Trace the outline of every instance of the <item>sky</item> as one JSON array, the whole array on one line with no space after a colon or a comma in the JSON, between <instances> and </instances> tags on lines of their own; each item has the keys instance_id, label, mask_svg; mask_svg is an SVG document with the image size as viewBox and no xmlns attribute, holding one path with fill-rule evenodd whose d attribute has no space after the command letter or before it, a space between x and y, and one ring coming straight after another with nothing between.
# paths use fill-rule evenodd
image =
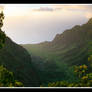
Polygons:
<instances>
[{"instance_id":1,"label":"sky","mask_svg":"<svg viewBox=\"0 0 92 92\"><path fill-rule=\"evenodd\" d=\"M10 37L12 40L18 44L34 44L39 43L45 41L52 41L56 35L56 34L60 34L67 29L69 29L76 25L81 25L87 22L92 16L92 6L91 4L87 5L75 4L74 5L70 4L0 4L0 11L4 10L3 11L5 16L4 23L2 30L5 31L6 35Z\"/></svg>"}]
</instances>

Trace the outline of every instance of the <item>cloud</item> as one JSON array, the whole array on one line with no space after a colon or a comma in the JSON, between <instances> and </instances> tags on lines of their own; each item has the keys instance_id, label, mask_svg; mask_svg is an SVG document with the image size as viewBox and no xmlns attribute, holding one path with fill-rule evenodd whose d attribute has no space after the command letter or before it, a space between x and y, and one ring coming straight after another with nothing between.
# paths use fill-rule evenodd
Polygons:
<instances>
[{"instance_id":1,"label":"cloud","mask_svg":"<svg viewBox=\"0 0 92 92\"><path fill-rule=\"evenodd\" d=\"M54 4L56 5L53 4L51 5L43 7L45 6L38 7L40 8L36 8L34 9L33 7L33 11L58 11L63 10L77 12L75 11L80 12L92 11L92 5L88 6L90 5L66 5L58 4L60 5Z\"/></svg>"},{"instance_id":2,"label":"cloud","mask_svg":"<svg viewBox=\"0 0 92 92\"><path fill-rule=\"evenodd\" d=\"M86 18L91 18L92 16L92 5L64 5L58 4L60 5L55 4L57 5L52 5L52 8L54 8L54 10L59 8L60 9L64 10L65 11L72 12L77 13L75 12L79 13L77 12L83 13Z\"/></svg>"},{"instance_id":3,"label":"cloud","mask_svg":"<svg viewBox=\"0 0 92 92\"><path fill-rule=\"evenodd\" d=\"M55 9L62 9L70 11L92 11L92 5L66 5L58 4L60 5L57 4L53 5L52 3L51 7Z\"/></svg>"},{"instance_id":4,"label":"cloud","mask_svg":"<svg viewBox=\"0 0 92 92\"><path fill-rule=\"evenodd\" d=\"M41 7L37 9L33 9L33 11L54 11L54 9L53 8L45 7Z\"/></svg>"},{"instance_id":5,"label":"cloud","mask_svg":"<svg viewBox=\"0 0 92 92\"><path fill-rule=\"evenodd\" d=\"M58 6L57 8L55 5L49 5L47 6L42 6L38 8L34 8L31 10L36 11L52 11L50 12L55 11L63 9L62 8Z\"/></svg>"}]
</instances>

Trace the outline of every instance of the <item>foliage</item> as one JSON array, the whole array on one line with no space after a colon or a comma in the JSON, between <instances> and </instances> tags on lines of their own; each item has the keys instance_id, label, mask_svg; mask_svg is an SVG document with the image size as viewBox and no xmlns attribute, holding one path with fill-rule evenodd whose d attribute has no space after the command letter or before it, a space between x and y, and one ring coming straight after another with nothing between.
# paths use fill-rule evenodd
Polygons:
<instances>
[{"instance_id":1,"label":"foliage","mask_svg":"<svg viewBox=\"0 0 92 92\"><path fill-rule=\"evenodd\" d=\"M1 31L1 27L3 26L4 15L2 11L0 14L0 48L2 48L5 42L5 40L6 36L4 32Z\"/></svg>"},{"instance_id":2,"label":"foliage","mask_svg":"<svg viewBox=\"0 0 92 92\"><path fill-rule=\"evenodd\" d=\"M74 72L74 73L79 79L79 81L75 82L69 82L65 80L66 81L60 81L49 83L48 82L48 87L92 87L92 72L88 72L88 68L89 69L88 67L91 67L84 64L79 66L73 66L75 67ZM91 61L92 61L92 54L89 58L88 56L88 61ZM44 87L42 84L41 87ZM92 63L92 62L91 62L91 63Z\"/></svg>"},{"instance_id":3,"label":"foliage","mask_svg":"<svg viewBox=\"0 0 92 92\"><path fill-rule=\"evenodd\" d=\"M2 11L0 14L0 29L3 25L4 15Z\"/></svg>"},{"instance_id":4,"label":"foliage","mask_svg":"<svg viewBox=\"0 0 92 92\"><path fill-rule=\"evenodd\" d=\"M0 66L0 87L15 87L13 86L17 87L21 87L22 86L23 88L23 84L21 82L17 81L15 81L13 73L9 71L5 68L2 66ZM0 14L0 49L4 46L5 42L6 36L4 32L2 32L1 28L3 25L4 15L2 11Z\"/></svg>"},{"instance_id":5,"label":"foliage","mask_svg":"<svg viewBox=\"0 0 92 92\"><path fill-rule=\"evenodd\" d=\"M15 76L16 80L20 80L24 85L25 86L39 86L38 78L37 73L36 73L34 68L33 67L31 62L31 58L27 51L21 46L15 43L8 37L7 38L5 34L1 29L3 26L4 15L2 11L0 14L0 65L4 65L4 66L15 74ZM16 86L18 83L19 82L16 82ZM10 83L11 86L14 84Z\"/></svg>"},{"instance_id":6,"label":"foliage","mask_svg":"<svg viewBox=\"0 0 92 92\"><path fill-rule=\"evenodd\" d=\"M92 69L92 56L91 54L88 58L89 65Z\"/></svg>"},{"instance_id":7,"label":"foliage","mask_svg":"<svg viewBox=\"0 0 92 92\"><path fill-rule=\"evenodd\" d=\"M82 65L78 66L75 66L75 71L74 71L79 78L83 77L86 73L87 71L88 70L86 65Z\"/></svg>"},{"instance_id":8,"label":"foliage","mask_svg":"<svg viewBox=\"0 0 92 92\"><path fill-rule=\"evenodd\" d=\"M0 67L0 87L23 87L24 86L23 83L19 82L20 81L15 80L13 72L8 71L5 67L1 66Z\"/></svg>"}]
</instances>

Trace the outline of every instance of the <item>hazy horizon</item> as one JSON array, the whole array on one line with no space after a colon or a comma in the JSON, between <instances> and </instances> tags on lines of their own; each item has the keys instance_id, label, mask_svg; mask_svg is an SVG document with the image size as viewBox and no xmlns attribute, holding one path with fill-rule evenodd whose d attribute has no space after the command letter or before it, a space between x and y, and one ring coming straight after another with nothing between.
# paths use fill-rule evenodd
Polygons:
<instances>
[{"instance_id":1,"label":"hazy horizon","mask_svg":"<svg viewBox=\"0 0 92 92\"><path fill-rule=\"evenodd\" d=\"M74 5L56 4L10 4L1 4L0 6L1 10L3 10L5 15L4 24L3 28L2 29L12 40L18 44L34 44L46 41L52 41L56 35L56 34L60 34L67 29L69 29L76 25L81 25L87 22L90 17L91 19L92 15L92 5Z\"/></svg>"}]
</instances>

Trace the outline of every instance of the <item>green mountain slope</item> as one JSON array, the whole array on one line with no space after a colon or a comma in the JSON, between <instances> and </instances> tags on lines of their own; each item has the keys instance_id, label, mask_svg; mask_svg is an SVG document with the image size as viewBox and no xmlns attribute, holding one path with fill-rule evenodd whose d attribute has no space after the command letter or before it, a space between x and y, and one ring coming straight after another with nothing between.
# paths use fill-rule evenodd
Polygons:
<instances>
[{"instance_id":1,"label":"green mountain slope","mask_svg":"<svg viewBox=\"0 0 92 92\"><path fill-rule=\"evenodd\" d=\"M71 74L69 68L66 66L69 66L85 64L87 65L88 63L88 57L91 53L92 55L92 17L88 22L80 26L81 25L77 25L75 26L71 29L66 30L61 34L57 34L55 38L50 42L48 42L48 41L37 44L22 44L23 47L26 48L29 53L32 57L32 62L35 66L39 73L41 80L45 82L56 80L69 79L69 76L71 77L71 75L66 75L68 74L65 72L69 72ZM72 78L71 79L72 81Z\"/></svg>"},{"instance_id":2,"label":"green mountain slope","mask_svg":"<svg viewBox=\"0 0 92 92\"><path fill-rule=\"evenodd\" d=\"M23 47L27 49L30 54L41 57L42 58L46 59L48 58L49 60L53 60L58 62L62 62L66 63L70 65L80 64L84 63L83 64L87 62L87 58L90 52L91 48L90 48L92 44L91 45L92 39L92 19L91 19L85 24L84 24L81 26L78 25L74 27L71 29L66 30L61 34L57 34L53 41L49 42L45 42L38 44L30 44L22 45Z\"/></svg>"},{"instance_id":3,"label":"green mountain slope","mask_svg":"<svg viewBox=\"0 0 92 92\"><path fill-rule=\"evenodd\" d=\"M28 86L32 87L39 86L39 81L38 81L39 79L37 74L31 62L31 58L27 51L22 47L23 46L18 45L12 41L11 40L11 39L7 37L5 42L5 46L1 49L0 50L0 65L4 65L7 69L14 73L15 78L20 81L25 85L23 86Z\"/></svg>"}]
</instances>

